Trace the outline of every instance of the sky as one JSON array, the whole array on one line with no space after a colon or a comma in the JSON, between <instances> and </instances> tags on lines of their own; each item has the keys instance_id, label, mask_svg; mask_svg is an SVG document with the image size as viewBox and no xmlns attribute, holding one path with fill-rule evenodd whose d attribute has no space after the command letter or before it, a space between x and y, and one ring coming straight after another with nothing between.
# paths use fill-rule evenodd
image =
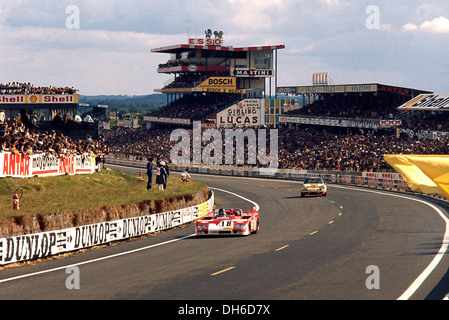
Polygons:
<instances>
[{"instance_id":1,"label":"sky","mask_svg":"<svg viewBox=\"0 0 449 320\"><path fill-rule=\"evenodd\" d=\"M153 48L184 43L191 37L204 38L204 30L222 31L225 46L286 45L278 54L278 86L293 86L312 85L312 73L327 72L334 84L377 83L427 90L439 93L449 93L449 7L446 0L419 1L414 0L175 0L156 1L152 0L0 0L0 83L17 82L30 82L37 86L60 86L76 87L82 95L145 95L154 93L154 89L162 88L171 76L156 73L158 65L170 59L168 54L149 52Z\"/></svg>"}]
</instances>

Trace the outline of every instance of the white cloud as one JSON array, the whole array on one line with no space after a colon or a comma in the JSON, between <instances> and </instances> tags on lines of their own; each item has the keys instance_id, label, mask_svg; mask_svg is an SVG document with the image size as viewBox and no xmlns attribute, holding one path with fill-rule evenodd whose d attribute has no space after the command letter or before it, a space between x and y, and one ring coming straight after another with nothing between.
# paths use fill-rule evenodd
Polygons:
<instances>
[{"instance_id":1,"label":"white cloud","mask_svg":"<svg viewBox=\"0 0 449 320\"><path fill-rule=\"evenodd\" d=\"M172 35L150 34L140 32L122 31L94 30L72 30L63 28L27 27L16 28L6 27L2 31L2 36L0 39L0 46L20 46L27 48L31 51L38 51L53 48L72 50L87 48L100 48L106 51L132 51L137 52L146 51L155 46L164 46L168 42L181 41L185 41L185 35Z\"/></svg>"},{"instance_id":2,"label":"white cloud","mask_svg":"<svg viewBox=\"0 0 449 320\"><path fill-rule=\"evenodd\" d=\"M20 81L25 82L32 82L38 85L48 85L73 86L78 88L82 94L106 93L111 94L152 94L154 88L159 88L167 80L167 76L157 74L156 70L159 63L166 61L167 56L162 54L151 54L150 49L163 46L168 44L185 42L185 35L163 35L124 31L90 30L70 30L63 28L58 29L28 26L19 28L8 27L3 29L0 39L0 82Z\"/></svg>"},{"instance_id":3,"label":"white cloud","mask_svg":"<svg viewBox=\"0 0 449 320\"><path fill-rule=\"evenodd\" d=\"M408 23L404 25L403 28L404 30L409 31L415 31L419 29L419 28L416 24L410 23Z\"/></svg>"},{"instance_id":4,"label":"white cloud","mask_svg":"<svg viewBox=\"0 0 449 320\"><path fill-rule=\"evenodd\" d=\"M428 20L424 22L420 25L419 26L415 24L411 23L408 23L403 26L403 30L410 31L418 31L418 30L439 34L444 34L449 33L449 19L443 16L430 20Z\"/></svg>"},{"instance_id":5,"label":"white cloud","mask_svg":"<svg viewBox=\"0 0 449 320\"><path fill-rule=\"evenodd\" d=\"M443 71L447 69L444 57L448 53L439 47L449 31L447 0L437 0L423 4L422 0L405 0L392 3L385 1L379 3L381 25L379 30L368 30L365 26L367 2L352 0L168 0L134 0L130 2L115 0L60 0L0 0L0 81L30 81L40 85L58 83L77 87L84 93L104 93L133 94L152 93L154 88L160 88L171 75L157 74L157 65L169 59L169 55L149 52L153 48L172 45L186 42L188 30L192 36L204 37L204 29L223 30L225 45L238 46L285 44L286 49L279 51L279 81L285 84L309 84L312 72L330 71L335 82L368 81L383 82L398 85L397 80L406 79L414 87L421 87L424 78L426 89L448 91ZM65 10L68 5L77 5L80 10L81 30L69 30L65 28L67 16ZM423 46L415 46L401 31L415 32L428 50L423 50ZM430 67L427 61L436 61ZM189 30L188 18L192 24Z\"/></svg>"},{"instance_id":6,"label":"white cloud","mask_svg":"<svg viewBox=\"0 0 449 320\"><path fill-rule=\"evenodd\" d=\"M427 21L422 24L420 28L423 30L428 30L432 32L439 33L449 33L449 21L447 18L443 17L438 17L440 18L436 18L431 21Z\"/></svg>"}]
</instances>

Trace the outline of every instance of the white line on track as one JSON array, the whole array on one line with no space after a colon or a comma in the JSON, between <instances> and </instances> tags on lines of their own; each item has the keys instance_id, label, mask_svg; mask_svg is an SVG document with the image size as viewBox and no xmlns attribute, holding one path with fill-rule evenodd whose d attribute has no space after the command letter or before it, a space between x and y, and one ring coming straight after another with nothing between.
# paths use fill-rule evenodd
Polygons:
<instances>
[{"instance_id":1,"label":"white line on track","mask_svg":"<svg viewBox=\"0 0 449 320\"><path fill-rule=\"evenodd\" d=\"M6 282L19 279L33 276L52 272L73 267L92 263L113 258L145 250L164 245L171 243L189 238L196 235L191 233L191 235L185 236L180 238L167 241L136 249L107 256L95 259L85 261L69 265L59 267L22 275L5 279L0 280L0 284Z\"/></svg>"},{"instance_id":2,"label":"white line on track","mask_svg":"<svg viewBox=\"0 0 449 320\"><path fill-rule=\"evenodd\" d=\"M434 258L428 266L397 300L406 300L410 298L422 284L430 274L436 267L443 257L447 250L449 245L449 220L439 208L428 202L421 200L393 193L371 190L360 188L355 188L337 185L330 185L332 187L351 190L390 196L414 201L422 203L430 207L436 211L445 222L446 225L442 245ZM215 189L233 194L252 203L258 205L254 202L241 196L225 190ZM242 179L267 180L263 178L245 177L236 177ZM285 180L279 179L275 181L279 181L297 184L299 181ZM226 178L237 178L232 176L219 176ZM198 175L208 175L210 174L194 173ZM445 298L449 299L449 293Z\"/></svg>"},{"instance_id":3,"label":"white line on track","mask_svg":"<svg viewBox=\"0 0 449 320\"><path fill-rule=\"evenodd\" d=\"M101 261L118 257L133 253L150 249L156 247L168 244L189 238L195 236L195 234L191 234L180 238L167 241L140 248L111 255L99 258L59 267L21 275L5 279L1 279L0 283L3 283L24 278L30 277L43 274L61 270L69 268L88 264ZM225 190L216 188L208 187L212 189L228 193L245 200L255 205L257 210L259 210L259 205L255 202L235 193Z\"/></svg>"},{"instance_id":4,"label":"white line on track","mask_svg":"<svg viewBox=\"0 0 449 320\"><path fill-rule=\"evenodd\" d=\"M240 198L247 201L251 203L255 206L257 211L260 209L260 206L255 202L242 196L232 192L217 188L212 187L208 187L211 189L220 191L225 192Z\"/></svg>"},{"instance_id":5,"label":"white line on track","mask_svg":"<svg viewBox=\"0 0 449 320\"><path fill-rule=\"evenodd\" d=\"M449 242L449 220L441 210L434 205L428 202L418 199L396 194L371 190L366 190L358 188L353 188L333 185L332 187L353 190L363 192L373 193L378 194L401 198L418 202L422 203L430 207L436 211L445 222L446 226L442 244L438 252L435 256L431 262L417 278L408 288L397 300L407 300L411 297L427 278L431 273L437 266L443 257L446 252L448 248Z\"/></svg>"}]
</instances>

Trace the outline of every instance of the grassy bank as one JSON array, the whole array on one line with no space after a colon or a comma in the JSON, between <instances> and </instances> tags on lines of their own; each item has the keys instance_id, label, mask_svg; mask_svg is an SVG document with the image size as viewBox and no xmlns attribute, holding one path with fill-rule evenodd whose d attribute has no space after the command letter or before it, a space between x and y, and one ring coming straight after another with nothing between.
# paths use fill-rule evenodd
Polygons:
<instances>
[{"instance_id":1,"label":"grassy bank","mask_svg":"<svg viewBox=\"0 0 449 320\"><path fill-rule=\"evenodd\" d=\"M136 176L127 175L116 171L105 170L101 172L88 175L60 176L22 179L16 178L0 178L0 219L7 218L18 215L41 215L85 209L97 208L112 205L139 202L145 200L155 200L170 197L174 197L186 194L193 194L205 187L205 184L197 181L190 181L184 184L179 177L169 177L167 190L157 190L157 186L153 181L153 189L146 190L146 179L140 179ZM19 188L24 191L20 203L20 210L15 212L12 208L12 195Z\"/></svg>"}]
</instances>

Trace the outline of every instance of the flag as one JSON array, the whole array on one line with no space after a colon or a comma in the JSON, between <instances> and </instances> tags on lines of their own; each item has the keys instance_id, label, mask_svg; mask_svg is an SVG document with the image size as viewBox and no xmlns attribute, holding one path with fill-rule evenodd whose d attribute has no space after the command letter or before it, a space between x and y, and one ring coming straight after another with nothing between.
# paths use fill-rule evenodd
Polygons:
<instances>
[{"instance_id":1,"label":"flag","mask_svg":"<svg viewBox=\"0 0 449 320\"><path fill-rule=\"evenodd\" d=\"M449 155L384 155L385 161L393 167L405 180L413 191L428 194L439 194L449 199Z\"/></svg>"}]
</instances>

